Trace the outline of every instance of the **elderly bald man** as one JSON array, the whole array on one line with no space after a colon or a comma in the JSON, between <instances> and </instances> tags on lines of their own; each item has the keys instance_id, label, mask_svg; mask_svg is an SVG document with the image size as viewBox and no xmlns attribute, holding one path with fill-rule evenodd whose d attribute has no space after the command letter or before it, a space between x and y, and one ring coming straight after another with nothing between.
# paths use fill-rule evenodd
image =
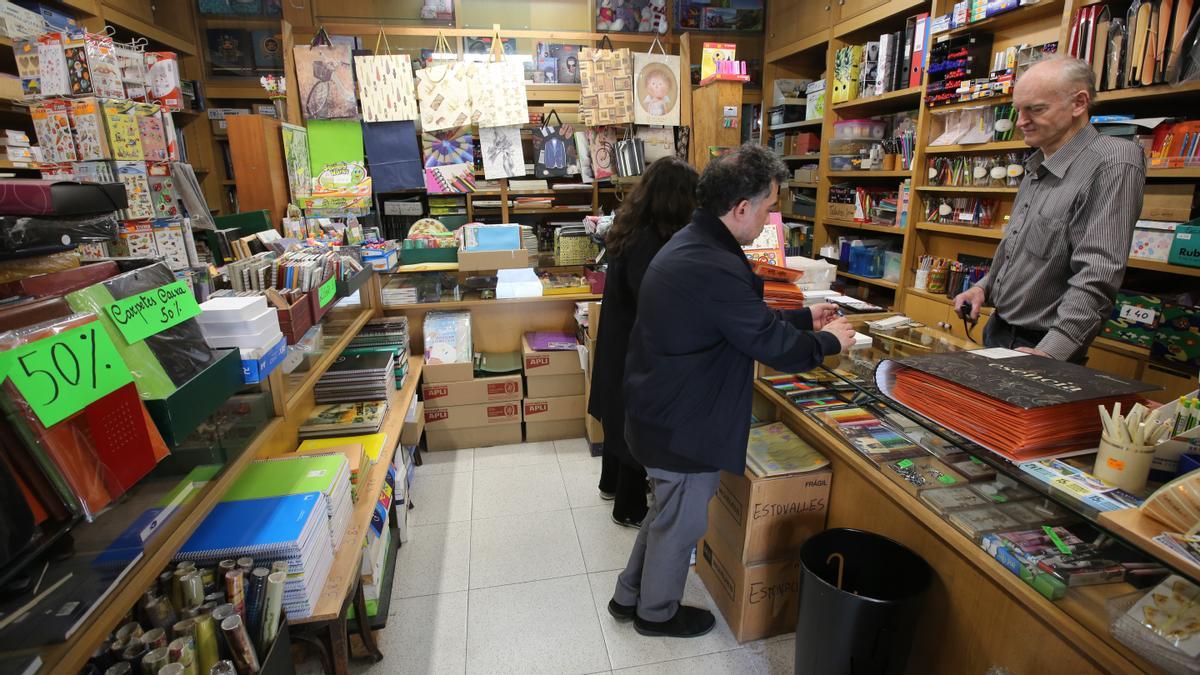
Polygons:
<instances>
[{"instance_id":1,"label":"elderly bald man","mask_svg":"<svg viewBox=\"0 0 1200 675\"><path fill-rule=\"evenodd\" d=\"M1088 347L1109 314L1126 267L1134 226L1141 210L1146 162L1141 147L1130 141L1100 135L1089 122L1089 106L1095 95L1091 66L1079 59L1056 57L1034 64L1015 84L1013 101L1025 142L1036 150L1027 160L1010 219L988 275L954 299L956 311L966 306L974 318L985 303L996 309L985 329L984 342L988 347L1006 347L1060 360L1084 362Z\"/></svg>"}]
</instances>

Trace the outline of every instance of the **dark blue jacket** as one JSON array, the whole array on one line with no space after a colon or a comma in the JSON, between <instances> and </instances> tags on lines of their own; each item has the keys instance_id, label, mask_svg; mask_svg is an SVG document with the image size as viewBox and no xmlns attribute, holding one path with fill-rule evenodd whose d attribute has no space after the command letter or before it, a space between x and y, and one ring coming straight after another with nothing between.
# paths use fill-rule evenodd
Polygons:
<instances>
[{"instance_id":1,"label":"dark blue jacket","mask_svg":"<svg viewBox=\"0 0 1200 675\"><path fill-rule=\"evenodd\" d=\"M763 283L752 271L737 241L718 218L703 210L695 211L692 222L672 238L653 259L643 281L625 369L626 437L633 455L645 466L686 473L722 470L742 474L750 423L754 360L784 372L801 372L815 367L826 356L840 352L840 343L833 334L814 332L810 310L780 311L769 309L763 301Z\"/></svg>"}]
</instances>

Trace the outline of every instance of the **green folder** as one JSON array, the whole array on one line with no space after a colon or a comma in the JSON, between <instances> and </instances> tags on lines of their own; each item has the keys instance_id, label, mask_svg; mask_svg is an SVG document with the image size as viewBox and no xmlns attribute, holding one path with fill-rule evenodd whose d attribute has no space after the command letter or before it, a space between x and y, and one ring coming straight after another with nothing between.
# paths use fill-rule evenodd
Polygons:
<instances>
[{"instance_id":1,"label":"green folder","mask_svg":"<svg viewBox=\"0 0 1200 675\"><path fill-rule=\"evenodd\" d=\"M343 454L329 455L311 455L265 460L251 463L225 495L221 501L243 500L318 492L330 495L339 476L343 475L349 480L348 462Z\"/></svg>"}]
</instances>

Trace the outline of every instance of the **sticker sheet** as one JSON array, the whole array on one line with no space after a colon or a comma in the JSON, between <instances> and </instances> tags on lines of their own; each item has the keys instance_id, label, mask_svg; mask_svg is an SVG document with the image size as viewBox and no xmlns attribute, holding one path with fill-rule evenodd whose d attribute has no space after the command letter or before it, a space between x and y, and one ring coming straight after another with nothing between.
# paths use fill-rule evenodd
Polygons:
<instances>
[{"instance_id":1,"label":"sticker sheet","mask_svg":"<svg viewBox=\"0 0 1200 675\"><path fill-rule=\"evenodd\" d=\"M93 85L87 57L85 35L81 33L64 34L63 47L67 65L70 94L74 96L93 94Z\"/></svg>"},{"instance_id":2,"label":"sticker sheet","mask_svg":"<svg viewBox=\"0 0 1200 675\"><path fill-rule=\"evenodd\" d=\"M62 100L55 100L33 105L29 108L38 142L43 154L43 161L53 163L79 161L79 157L71 131L70 118L68 111L69 102Z\"/></svg>"},{"instance_id":3,"label":"sticker sheet","mask_svg":"<svg viewBox=\"0 0 1200 675\"><path fill-rule=\"evenodd\" d=\"M145 101L146 95L147 70L144 53L128 44L115 43L113 47L126 97L135 101Z\"/></svg>"},{"instance_id":4,"label":"sticker sheet","mask_svg":"<svg viewBox=\"0 0 1200 675\"><path fill-rule=\"evenodd\" d=\"M71 101L71 121L74 131L79 161L86 161L110 159L111 155L106 134L99 100L95 98L86 98Z\"/></svg>"},{"instance_id":5,"label":"sticker sheet","mask_svg":"<svg viewBox=\"0 0 1200 675\"><path fill-rule=\"evenodd\" d=\"M159 114L159 106L151 104L137 104L135 111L135 116L137 120L144 156L147 161L154 162L163 162L169 159L166 137Z\"/></svg>"},{"instance_id":6,"label":"sticker sheet","mask_svg":"<svg viewBox=\"0 0 1200 675\"><path fill-rule=\"evenodd\" d=\"M39 96L42 92L38 52L39 54L38 42L34 40L22 40L14 43L14 52L18 74L21 80L22 92L25 97Z\"/></svg>"},{"instance_id":7,"label":"sticker sheet","mask_svg":"<svg viewBox=\"0 0 1200 675\"><path fill-rule=\"evenodd\" d=\"M134 111L133 104L117 100L105 100L102 105L107 131L110 150L114 159L127 161L142 160L144 157L139 126Z\"/></svg>"},{"instance_id":8,"label":"sticker sheet","mask_svg":"<svg viewBox=\"0 0 1200 675\"><path fill-rule=\"evenodd\" d=\"M126 211L126 218L130 220L149 220L154 218L155 211L150 195L147 166L144 161L116 161L118 179L125 185L128 199L128 207Z\"/></svg>"},{"instance_id":9,"label":"sticker sheet","mask_svg":"<svg viewBox=\"0 0 1200 675\"><path fill-rule=\"evenodd\" d=\"M37 53L38 67L41 83L41 94L45 96L65 96L71 94L70 81L61 33L47 33L40 36L37 41Z\"/></svg>"},{"instance_id":10,"label":"sticker sheet","mask_svg":"<svg viewBox=\"0 0 1200 675\"><path fill-rule=\"evenodd\" d=\"M179 208L173 179L168 164L148 164L148 181L151 200L153 204L156 218L174 218L181 215Z\"/></svg>"},{"instance_id":11,"label":"sticker sheet","mask_svg":"<svg viewBox=\"0 0 1200 675\"><path fill-rule=\"evenodd\" d=\"M87 58L91 75L93 91L97 96L107 98L124 98L126 94L122 81L121 69L112 38L107 36L88 33L85 37Z\"/></svg>"}]
</instances>

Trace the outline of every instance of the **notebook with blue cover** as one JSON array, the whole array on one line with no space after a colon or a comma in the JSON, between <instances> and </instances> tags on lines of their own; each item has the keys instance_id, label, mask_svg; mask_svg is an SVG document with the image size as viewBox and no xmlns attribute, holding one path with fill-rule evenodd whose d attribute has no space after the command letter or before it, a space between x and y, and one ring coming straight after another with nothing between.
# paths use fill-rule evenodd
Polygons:
<instances>
[{"instance_id":1,"label":"notebook with blue cover","mask_svg":"<svg viewBox=\"0 0 1200 675\"><path fill-rule=\"evenodd\" d=\"M319 508L322 516L327 514L322 493L312 492L302 494L218 503L178 552L178 556L205 554L224 556L224 551L239 551L241 555L252 555L297 547L314 508Z\"/></svg>"}]
</instances>

